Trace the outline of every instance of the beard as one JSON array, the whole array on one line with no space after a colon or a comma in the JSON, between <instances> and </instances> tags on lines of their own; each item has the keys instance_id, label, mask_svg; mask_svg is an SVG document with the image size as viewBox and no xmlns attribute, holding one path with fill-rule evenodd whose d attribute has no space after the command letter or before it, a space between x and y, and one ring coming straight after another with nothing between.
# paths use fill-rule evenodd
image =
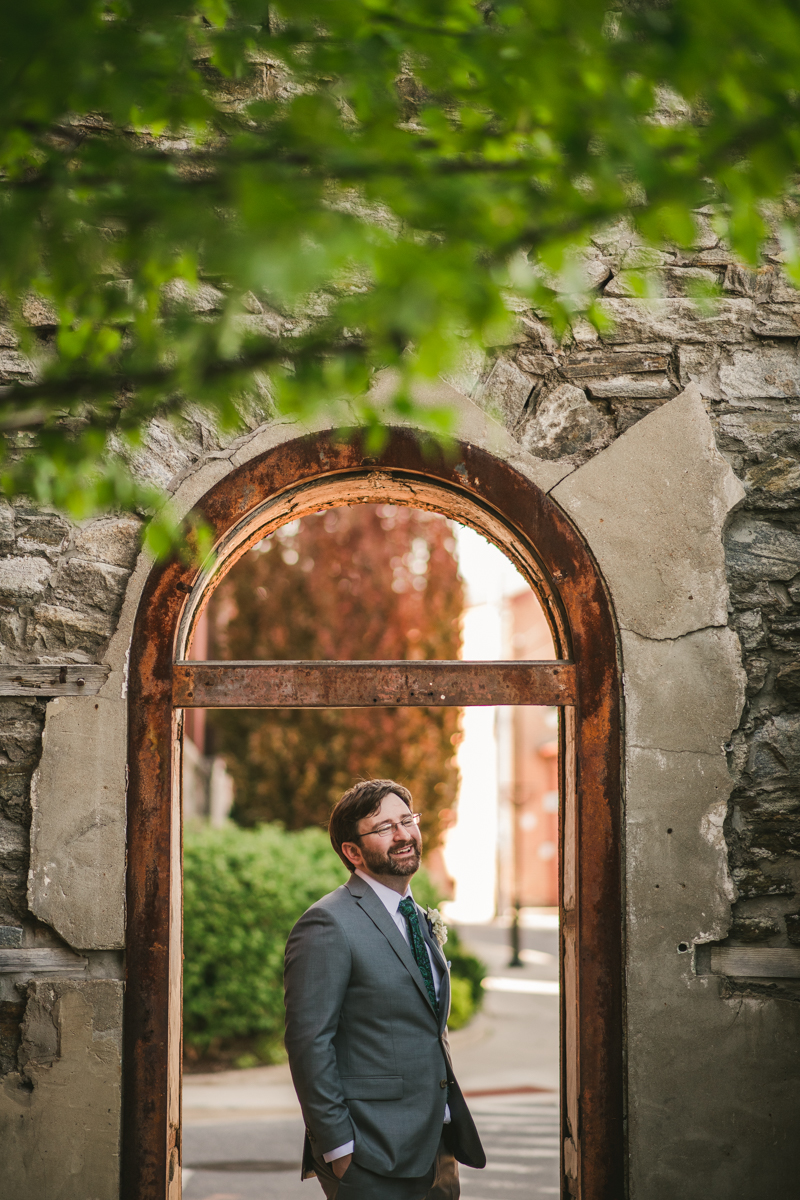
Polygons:
<instances>
[{"instance_id":1,"label":"beard","mask_svg":"<svg viewBox=\"0 0 800 1200\"><path fill-rule=\"evenodd\" d=\"M361 850L366 865L370 871L377 875L389 875L402 877L412 875L419 869L421 856L421 848L415 840L391 847L393 851L406 849L410 845L412 849L412 854L399 858L390 851L385 852L368 849L362 845Z\"/></svg>"}]
</instances>

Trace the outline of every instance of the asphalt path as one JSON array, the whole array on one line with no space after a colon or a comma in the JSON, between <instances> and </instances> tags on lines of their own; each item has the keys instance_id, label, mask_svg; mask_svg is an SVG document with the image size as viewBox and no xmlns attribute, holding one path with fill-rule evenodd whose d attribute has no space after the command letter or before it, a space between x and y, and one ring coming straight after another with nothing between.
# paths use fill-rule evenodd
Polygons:
<instances>
[{"instance_id":1,"label":"asphalt path","mask_svg":"<svg viewBox=\"0 0 800 1200\"><path fill-rule=\"evenodd\" d=\"M483 1010L467 1028L451 1035L455 1069L474 1115L487 1152L487 1167L482 1172L461 1168L462 1192L465 1200L542 1200L559 1194L558 1067L557 931L553 928L523 928L522 935L524 966L509 968L508 929L498 926L459 927L464 940L486 963L495 987L515 990L487 990ZM190 1200L313 1200L322 1194L315 1180L301 1182L298 1172L304 1127L286 1066L186 1076L184 1088L184 1198ZM533 915L534 926L553 923ZM546 987L551 991L525 990Z\"/></svg>"}]
</instances>

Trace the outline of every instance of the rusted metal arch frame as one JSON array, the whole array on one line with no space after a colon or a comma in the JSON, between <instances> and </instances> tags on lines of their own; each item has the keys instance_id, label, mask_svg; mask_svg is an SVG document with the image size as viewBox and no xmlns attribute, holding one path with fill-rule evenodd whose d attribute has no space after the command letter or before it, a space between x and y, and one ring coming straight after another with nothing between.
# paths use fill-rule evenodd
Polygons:
<instances>
[{"instance_id":1,"label":"rusted metal arch frame","mask_svg":"<svg viewBox=\"0 0 800 1200\"><path fill-rule=\"evenodd\" d=\"M122 1193L125 1200L162 1200L180 1195L180 885L180 711L172 706L174 663L184 658L194 624L217 582L252 544L280 525L308 513L347 503L386 502L439 511L475 528L506 552L538 592L550 623L558 657L576 663L577 704L561 709L561 929L562 1183L565 1193L586 1200L618 1200L625 1192L622 935L620 680L615 623L602 578L582 539L558 507L520 472L483 450L461 443L450 457L424 448L411 431L395 431L381 455L365 455L357 430L350 439L326 431L280 445L236 469L214 486L197 506L217 534L218 561L213 571L203 572L174 561L155 566L142 592L132 639L129 681L128 929L125 1016Z\"/></svg>"}]
</instances>

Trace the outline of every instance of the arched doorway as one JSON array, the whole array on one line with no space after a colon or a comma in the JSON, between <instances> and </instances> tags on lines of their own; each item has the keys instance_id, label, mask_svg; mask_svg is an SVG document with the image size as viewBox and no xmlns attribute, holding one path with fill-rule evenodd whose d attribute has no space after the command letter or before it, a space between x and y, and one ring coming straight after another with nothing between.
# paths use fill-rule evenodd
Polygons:
<instances>
[{"instance_id":1,"label":"arched doorway","mask_svg":"<svg viewBox=\"0 0 800 1200\"><path fill-rule=\"evenodd\" d=\"M520 472L486 451L458 442L449 455L422 444L413 432L395 430L381 454L366 454L359 435L313 434L276 447L226 475L196 506L217 535L217 562L206 572L175 561L154 567L141 596L131 648L129 692L128 882L122 1195L130 1200L162 1200L180 1195L181 865L179 746L182 707L244 703L250 706L373 704L556 704L560 707L562 1192L586 1200L618 1200L624 1191L620 723L619 669L613 616L602 579L582 540L558 507ZM252 544L285 522L327 507L367 501L432 509L475 528L504 551L537 591L550 624L559 660L555 663L249 664L197 664L183 661L194 623L216 582Z\"/></svg>"}]
</instances>

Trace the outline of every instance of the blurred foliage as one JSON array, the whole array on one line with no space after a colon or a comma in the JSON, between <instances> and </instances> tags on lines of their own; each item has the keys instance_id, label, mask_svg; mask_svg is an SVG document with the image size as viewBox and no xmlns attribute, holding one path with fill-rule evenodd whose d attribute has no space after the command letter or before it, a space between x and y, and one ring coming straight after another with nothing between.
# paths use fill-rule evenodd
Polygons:
<instances>
[{"instance_id":1,"label":"blurred foliage","mask_svg":"<svg viewBox=\"0 0 800 1200\"><path fill-rule=\"evenodd\" d=\"M463 592L456 559L453 525L440 515L386 504L338 507L283 527L246 554L217 587L209 606L209 656L221 660L456 659L460 656ZM209 749L223 756L234 782L234 819L245 826L278 819L289 829L327 825L330 809L342 793L361 778L391 778L408 787L422 816L422 831L426 848L432 849L440 839L440 813L454 807L459 779L454 752L459 738L459 709L449 707L366 709L213 710L208 713Z\"/></svg>"},{"instance_id":2,"label":"blurred foliage","mask_svg":"<svg viewBox=\"0 0 800 1200\"><path fill-rule=\"evenodd\" d=\"M532 305L562 330L577 311L602 321L573 257L592 231L625 215L650 241L690 245L701 205L744 260L755 261L766 230L764 201L770 201L790 276L800 278L793 184L800 146L800 10L791 0L640 0L613 7L605 0L301 0L205 0L35 0L4 5L0 25L0 290L7 300L2 345L19 347L35 364L36 381L8 385L0 397L3 487L82 515L101 507L154 509L158 498L125 465L146 443L146 424L156 415L178 419L201 406L223 427L235 428L252 408L302 416L336 400L348 401L348 423L365 423L379 439L381 416L365 393L377 368L396 369L395 413L411 411L413 384L455 366L468 351L509 340L512 311ZM420 415L437 433L448 429L448 413L426 409Z\"/></svg>"},{"instance_id":3,"label":"blurred foliage","mask_svg":"<svg viewBox=\"0 0 800 1200\"><path fill-rule=\"evenodd\" d=\"M222 829L186 827L184 838L184 1036L187 1046L201 1052L224 1049L227 1044L242 1047L242 1039L250 1039L246 1049L260 1061L275 1061L282 1056L284 1017L283 994L283 964L285 944L292 927L307 908L347 879L348 873L332 849L326 834L314 829L289 834L275 824L245 831L231 824Z\"/></svg>"}]
</instances>

